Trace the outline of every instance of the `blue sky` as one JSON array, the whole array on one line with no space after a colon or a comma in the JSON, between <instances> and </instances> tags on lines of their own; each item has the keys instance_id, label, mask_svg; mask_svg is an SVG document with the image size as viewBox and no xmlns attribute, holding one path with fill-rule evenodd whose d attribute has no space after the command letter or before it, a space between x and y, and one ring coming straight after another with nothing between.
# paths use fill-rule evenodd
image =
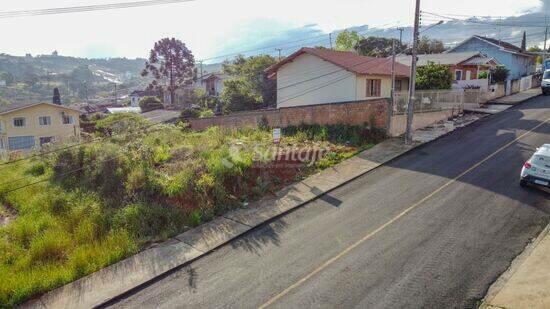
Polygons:
<instances>
[{"instance_id":1,"label":"blue sky","mask_svg":"<svg viewBox=\"0 0 550 309\"><path fill-rule=\"evenodd\" d=\"M412 24L414 0L389 0L385 1L365 0L318 1L304 0L278 0L274 1L248 0L197 0L193 2L152 7L61 15L0 19L0 26L2 30L2 44L0 52L18 55L30 54L48 54L57 49L62 55L86 57L146 57L150 48L156 40L166 36L179 38L191 48L197 58L201 59L268 46L281 45L289 50L303 42L292 44L286 42L313 37L308 43L328 44L328 36L321 35L340 29L367 24L371 27L407 26ZM506 16L519 14L528 10L533 10L540 6L539 0L461 0L423 0L422 9L428 11L453 14ZM2 0L3 11L123 2L128 0ZM277 53L272 48L264 52Z\"/></svg>"}]
</instances>

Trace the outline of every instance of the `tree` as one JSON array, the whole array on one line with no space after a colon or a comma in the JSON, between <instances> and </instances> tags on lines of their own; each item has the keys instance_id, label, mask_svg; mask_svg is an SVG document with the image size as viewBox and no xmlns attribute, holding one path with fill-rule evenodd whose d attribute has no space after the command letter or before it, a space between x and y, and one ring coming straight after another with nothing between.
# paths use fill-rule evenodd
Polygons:
<instances>
[{"instance_id":1,"label":"tree","mask_svg":"<svg viewBox=\"0 0 550 309\"><path fill-rule=\"evenodd\" d=\"M522 51L526 51L527 49L527 38L526 31L524 31L523 34L523 36L521 44L521 49Z\"/></svg>"},{"instance_id":2,"label":"tree","mask_svg":"<svg viewBox=\"0 0 550 309\"><path fill-rule=\"evenodd\" d=\"M154 48L150 51L150 55L148 61L146 61L145 68L142 72L142 76L152 75L153 80L148 87L149 90L168 91L170 95L170 103L175 102L175 91L183 86L189 85L197 80L197 70L195 67L195 60L192 53L183 42L174 38L164 38L154 44Z\"/></svg>"},{"instance_id":3,"label":"tree","mask_svg":"<svg viewBox=\"0 0 550 309\"><path fill-rule=\"evenodd\" d=\"M428 65L420 67L417 70L416 89L421 90L440 90L451 89L452 85L452 79L453 77L450 71L448 66L433 63L429 63Z\"/></svg>"},{"instance_id":4,"label":"tree","mask_svg":"<svg viewBox=\"0 0 550 309\"><path fill-rule=\"evenodd\" d=\"M53 91L53 96L52 103L54 104L61 105L61 98L60 93L58 88L56 86Z\"/></svg>"},{"instance_id":5,"label":"tree","mask_svg":"<svg viewBox=\"0 0 550 309\"><path fill-rule=\"evenodd\" d=\"M14 83L15 79L14 75L12 73L8 72L0 72L0 80L4 80L5 81L7 86L8 86Z\"/></svg>"},{"instance_id":6,"label":"tree","mask_svg":"<svg viewBox=\"0 0 550 309\"><path fill-rule=\"evenodd\" d=\"M276 100L276 81L268 79L265 70L278 62L274 57L267 55L260 55L246 58L242 56L236 57L232 62L224 63L223 68L224 73L232 77L228 80L224 81L224 90L221 95L223 103L232 111L238 110L255 109L261 106L269 106L275 104ZM241 102L236 102L239 100L244 100Z\"/></svg>"},{"instance_id":7,"label":"tree","mask_svg":"<svg viewBox=\"0 0 550 309\"><path fill-rule=\"evenodd\" d=\"M430 37L424 36L419 40L418 45L418 54L433 54L442 53L446 50L445 49L443 42L439 40L433 39L428 38Z\"/></svg>"},{"instance_id":8,"label":"tree","mask_svg":"<svg viewBox=\"0 0 550 309\"><path fill-rule=\"evenodd\" d=\"M499 66L492 70L491 74L493 83L499 83L504 82L508 79L509 73L509 69L508 69L504 66Z\"/></svg>"},{"instance_id":9,"label":"tree","mask_svg":"<svg viewBox=\"0 0 550 309\"><path fill-rule=\"evenodd\" d=\"M390 56L392 53L392 43L395 42L396 53L399 53L405 50L408 47L404 44L402 44L396 39L392 39L381 37L371 37L373 36L361 40L356 44L355 48L358 53L365 56L376 57L382 57L384 58Z\"/></svg>"},{"instance_id":10,"label":"tree","mask_svg":"<svg viewBox=\"0 0 550 309\"><path fill-rule=\"evenodd\" d=\"M355 48L360 41L365 38L363 36L359 35L357 31L352 31L344 30L343 32L339 33L336 39L336 50L343 51L349 51L355 49Z\"/></svg>"}]
</instances>

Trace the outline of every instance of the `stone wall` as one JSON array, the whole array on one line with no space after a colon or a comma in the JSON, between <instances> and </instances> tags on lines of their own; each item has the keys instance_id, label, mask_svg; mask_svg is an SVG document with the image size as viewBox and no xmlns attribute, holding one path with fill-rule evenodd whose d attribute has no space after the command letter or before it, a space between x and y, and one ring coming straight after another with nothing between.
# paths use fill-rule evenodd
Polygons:
<instances>
[{"instance_id":1,"label":"stone wall","mask_svg":"<svg viewBox=\"0 0 550 309\"><path fill-rule=\"evenodd\" d=\"M281 127L296 126L302 124L308 124L331 125L337 124L360 125L366 123L370 123L372 118L376 127L386 128L388 119L388 106L389 104L387 99L374 99L364 101L340 103L335 103L284 108L235 113L225 116L188 120L191 129L200 131L212 126L218 126L230 128L255 127L265 118L270 127Z\"/></svg>"}]
</instances>

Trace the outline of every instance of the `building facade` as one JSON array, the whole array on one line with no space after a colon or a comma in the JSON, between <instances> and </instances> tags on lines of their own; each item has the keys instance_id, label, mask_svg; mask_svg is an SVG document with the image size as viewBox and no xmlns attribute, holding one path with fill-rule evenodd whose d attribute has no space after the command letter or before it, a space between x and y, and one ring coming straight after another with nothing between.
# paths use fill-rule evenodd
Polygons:
<instances>
[{"instance_id":1,"label":"building facade","mask_svg":"<svg viewBox=\"0 0 550 309\"><path fill-rule=\"evenodd\" d=\"M15 151L26 151L38 148L49 143L73 140L78 140L80 136L80 123L79 119L81 112L78 110L63 106L49 103L40 103L36 104L14 105L7 106L0 108L0 152Z\"/></svg>"},{"instance_id":2,"label":"building facade","mask_svg":"<svg viewBox=\"0 0 550 309\"><path fill-rule=\"evenodd\" d=\"M501 65L505 66L510 72L507 80L516 80L535 73L536 71L536 55L531 54L512 44L502 41L496 39L478 36L473 36L450 50L446 53L469 52L480 52L485 55L496 60Z\"/></svg>"},{"instance_id":3,"label":"building facade","mask_svg":"<svg viewBox=\"0 0 550 309\"><path fill-rule=\"evenodd\" d=\"M366 57L350 52L333 51L326 49L303 48L267 70L269 78L277 80L277 108L310 105L349 102L377 98L389 98L391 94L391 59ZM400 91L408 89L410 68L402 64L396 63L396 90Z\"/></svg>"}]
</instances>

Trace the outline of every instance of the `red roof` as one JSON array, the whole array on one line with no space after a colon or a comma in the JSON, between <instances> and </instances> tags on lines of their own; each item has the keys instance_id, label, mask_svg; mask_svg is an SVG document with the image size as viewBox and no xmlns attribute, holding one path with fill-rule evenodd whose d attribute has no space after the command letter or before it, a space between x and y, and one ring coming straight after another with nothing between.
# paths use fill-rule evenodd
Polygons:
<instances>
[{"instance_id":1,"label":"red roof","mask_svg":"<svg viewBox=\"0 0 550 309\"><path fill-rule=\"evenodd\" d=\"M353 52L341 51L336 51L328 49L314 48L302 48L278 63L270 67L266 71L270 77L276 74L277 71L284 65L291 62L295 59L303 54L308 54L316 56L324 60L332 63L348 71L363 75L380 75L391 76L391 66L392 60L389 58L379 58L363 56ZM395 67L395 71L396 77L410 77L410 67L396 62Z\"/></svg>"}]
</instances>

